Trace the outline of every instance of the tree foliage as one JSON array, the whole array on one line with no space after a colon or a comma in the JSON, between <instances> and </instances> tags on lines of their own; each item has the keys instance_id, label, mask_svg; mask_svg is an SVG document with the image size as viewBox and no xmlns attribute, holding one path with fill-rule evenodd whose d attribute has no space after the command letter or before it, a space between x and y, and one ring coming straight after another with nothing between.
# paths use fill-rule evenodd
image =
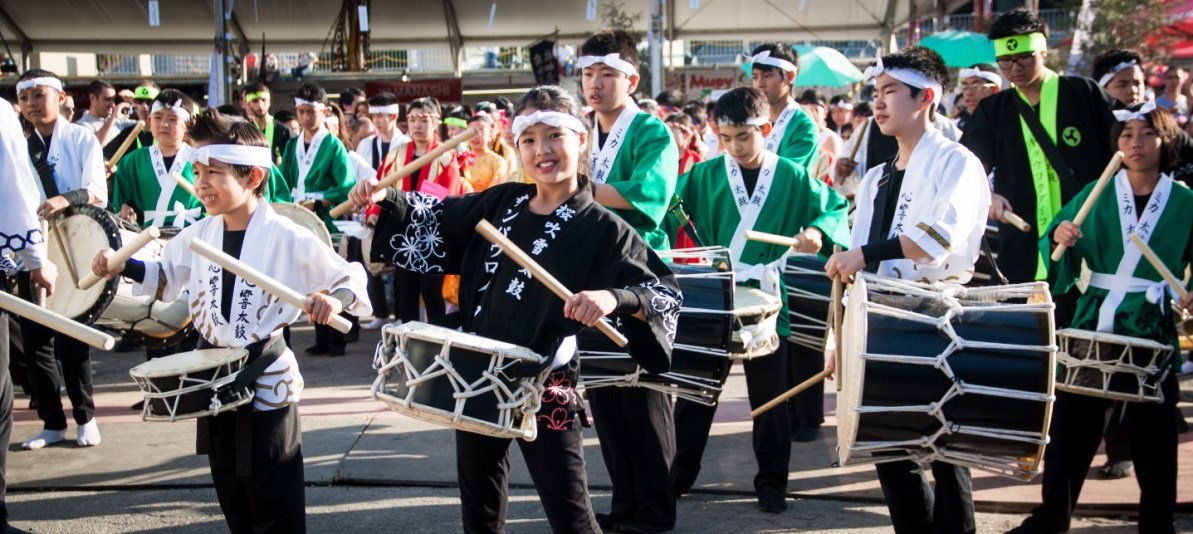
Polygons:
<instances>
[{"instance_id":1,"label":"tree foliage","mask_svg":"<svg viewBox=\"0 0 1193 534\"><path fill-rule=\"evenodd\" d=\"M1173 46L1183 38L1177 33L1166 29L1172 22L1168 14L1169 10L1176 4L1177 0L1091 0L1094 16L1089 31L1089 39L1082 50L1086 57L1092 58L1108 50L1118 48L1134 49L1139 52L1146 62L1166 62Z\"/></svg>"}]
</instances>

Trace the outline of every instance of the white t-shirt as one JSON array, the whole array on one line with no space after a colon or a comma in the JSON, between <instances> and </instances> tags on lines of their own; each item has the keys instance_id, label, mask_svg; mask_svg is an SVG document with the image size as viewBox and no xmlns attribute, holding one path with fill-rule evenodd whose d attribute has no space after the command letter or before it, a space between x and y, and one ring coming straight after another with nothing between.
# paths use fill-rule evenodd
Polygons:
<instances>
[{"instance_id":1,"label":"white t-shirt","mask_svg":"<svg viewBox=\"0 0 1193 534\"><path fill-rule=\"evenodd\" d=\"M104 139L99 139L101 146L105 146L109 143L122 131L126 128L134 125L138 122L130 118L118 118L114 122ZM89 110L85 110L82 116L74 123L86 128L98 135L99 130L101 130L106 122L106 118L101 118L90 114Z\"/></svg>"}]
</instances>

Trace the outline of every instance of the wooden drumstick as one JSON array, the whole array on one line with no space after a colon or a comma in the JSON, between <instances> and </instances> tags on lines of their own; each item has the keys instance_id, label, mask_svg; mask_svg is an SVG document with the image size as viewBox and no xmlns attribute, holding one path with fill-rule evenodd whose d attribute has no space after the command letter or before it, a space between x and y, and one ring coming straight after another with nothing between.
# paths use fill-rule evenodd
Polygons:
<instances>
[{"instance_id":1,"label":"wooden drumstick","mask_svg":"<svg viewBox=\"0 0 1193 534\"><path fill-rule=\"evenodd\" d=\"M69 276L73 285L78 288L79 280L78 275L73 263L73 259L68 252L66 247L63 233L59 229L57 216L52 220L47 221L51 233L63 258L68 276Z\"/></svg>"},{"instance_id":2,"label":"wooden drumstick","mask_svg":"<svg viewBox=\"0 0 1193 534\"><path fill-rule=\"evenodd\" d=\"M155 239L160 238L160 230L156 227L150 226L138 234L132 239L126 243L109 258L107 264L108 270L113 270L118 266L125 262L142 248ZM102 278L93 272L88 272L80 282L78 288L85 290L89 289L102 280Z\"/></svg>"},{"instance_id":3,"label":"wooden drumstick","mask_svg":"<svg viewBox=\"0 0 1193 534\"><path fill-rule=\"evenodd\" d=\"M869 120L866 120L859 129L851 138L856 140L852 148L849 158L850 161L856 161L856 156L861 146L865 141L864 137L873 119Z\"/></svg>"},{"instance_id":4,"label":"wooden drumstick","mask_svg":"<svg viewBox=\"0 0 1193 534\"><path fill-rule=\"evenodd\" d=\"M1117 171L1125 154L1118 150L1114 155L1078 212L1072 221L1076 226L1080 227L1100 194ZM1051 255L1051 261L1059 261L1068 247L1064 244L1058 244Z\"/></svg>"},{"instance_id":5,"label":"wooden drumstick","mask_svg":"<svg viewBox=\"0 0 1193 534\"><path fill-rule=\"evenodd\" d=\"M532 278L539 281L560 298L566 301L572 297L573 293L511 241L486 220L482 219L476 226L476 230L489 241L501 248L503 252L518 264L529 271ZM628 341L623 335L602 318L596 325L598 329L620 347L625 347Z\"/></svg>"},{"instance_id":6,"label":"wooden drumstick","mask_svg":"<svg viewBox=\"0 0 1193 534\"><path fill-rule=\"evenodd\" d=\"M1010 224L1022 232L1030 232L1031 226L1023 219L1013 212L1005 209L1002 213L1002 220L1007 223Z\"/></svg>"},{"instance_id":7,"label":"wooden drumstick","mask_svg":"<svg viewBox=\"0 0 1193 534\"><path fill-rule=\"evenodd\" d=\"M111 159L106 164L106 168L109 170L113 169L126 152L137 139L139 135L145 126L145 122L139 120L134 126L131 133L120 146Z\"/></svg>"},{"instance_id":8,"label":"wooden drumstick","mask_svg":"<svg viewBox=\"0 0 1193 534\"><path fill-rule=\"evenodd\" d=\"M375 188L382 189L393 186L403 179L412 174L454 148L470 139L478 134L478 130L474 127L470 127L441 144L434 149L419 157L410 163L388 174L380 180ZM353 205L351 201L346 201L329 210L330 216L334 219L342 216L352 211Z\"/></svg>"},{"instance_id":9,"label":"wooden drumstick","mask_svg":"<svg viewBox=\"0 0 1193 534\"><path fill-rule=\"evenodd\" d=\"M181 174L176 171L170 173L170 176L175 180L176 184L188 193L197 200L199 197L192 183L187 181Z\"/></svg>"},{"instance_id":10,"label":"wooden drumstick","mask_svg":"<svg viewBox=\"0 0 1193 534\"><path fill-rule=\"evenodd\" d=\"M299 293L241 261L213 247L209 244L199 239L193 239L188 246L191 250L278 298L288 304L302 310L307 297ZM333 315L330 320L329 326L342 333L348 334L352 326L350 321L338 315Z\"/></svg>"},{"instance_id":11,"label":"wooden drumstick","mask_svg":"<svg viewBox=\"0 0 1193 534\"><path fill-rule=\"evenodd\" d=\"M38 285L36 292L36 304L40 307L45 307L47 296L46 288ZM43 240L48 236L48 221L42 220L40 224Z\"/></svg>"},{"instance_id":12,"label":"wooden drumstick","mask_svg":"<svg viewBox=\"0 0 1193 534\"><path fill-rule=\"evenodd\" d=\"M790 237L751 230L747 230L744 237L748 240L763 242L776 245L789 247L795 249L802 244L803 239L799 237Z\"/></svg>"},{"instance_id":13,"label":"wooden drumstick","mask_svg":"<svg viewBox=\"0 0 1193 534\"><path fill-rule=\"evenodd\" d=\"M53 330L76 339L100 350L111 350L115 343L114 338L105 333L56 313L20 299L6 292L0 292L0 308Z\"/></svg>"},{"instance_id":14,"label":"wooden drumstick","mask_svg":"<svg viewBox=\"0 0 1193 534\"><path fill-rule=\"evenodd\" d=\"M767 411L781 405L791 398L799 394L826 379L834 371L830 369L826 369L813 376L756 409L750 412L751 417L756 418Z\"/></svg>"},{"instance_id":15,"label":"wooden drumstick","mask_svg":"<svg viewBox=\"0 0 1193 534\"><path fill-rule=\"evenodd\" d=\"M1156 253L1137 234L1131 233L1130 238L1141 251L1149 262L1161 275L1171 288L1178 296L1181 302L1188 296L1188 292L1181 283L1175 276L1163 263Z\"/></svg>"}]
</instances>

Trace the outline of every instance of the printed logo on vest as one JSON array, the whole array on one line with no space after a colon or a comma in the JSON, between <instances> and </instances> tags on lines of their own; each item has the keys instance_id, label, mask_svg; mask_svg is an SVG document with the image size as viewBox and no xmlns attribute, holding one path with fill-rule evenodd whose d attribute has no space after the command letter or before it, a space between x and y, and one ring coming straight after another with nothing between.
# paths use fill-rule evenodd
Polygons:
<instances>
[{"instance_id":1,"label":"printed logo on vest","mask_svg":"<svg viewBox=\"0 0 1193 534\"><path fill-rule=\"evenodd\" d=\"M1062 138L1067 145L1071 147L1076 147L1081 143L1082 139L1081 132L1075 127L1070 126L1065 128L1062 134Z\"/></svg>"}]
</instances>

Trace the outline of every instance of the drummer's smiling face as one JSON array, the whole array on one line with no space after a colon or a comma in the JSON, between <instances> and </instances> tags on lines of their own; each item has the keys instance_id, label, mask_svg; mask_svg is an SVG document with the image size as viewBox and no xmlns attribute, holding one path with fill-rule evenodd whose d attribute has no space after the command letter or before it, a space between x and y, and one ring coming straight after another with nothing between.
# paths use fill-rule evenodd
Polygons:
<instances>
[{"instance_id":1,"label":"drummer's smiling face","mask_svg":"<svg viewBox=\"0 0 1193 534\"><path fill-rule=\"evenodd\" d=\"M195 179L194 184L196 191L208 214L213 216L225 215L229 217L245 216L245 222L254 209L258 191L266 175L261 167L251 167L249 172L244 176L240 176L232 165L211 158L208 165L198 161L193 164Z\"/></svg>"},{"instance_id":2,"label":"drummer's smiling face","mask_svg":"<svg viewBox=\"0 0 1193 534\"><path fill-rule=\"evenodd\" d=\"M531 179L541 186L555 186L569 182L575 182L579 167L580 156L587 142L587 133L576 133L566 128L556 127L543 123L537 123L527 128L517 140L517 146L523 167ZM528 107L523 114L530 114L537 110Z\"/></svg>"}]
</instances>

